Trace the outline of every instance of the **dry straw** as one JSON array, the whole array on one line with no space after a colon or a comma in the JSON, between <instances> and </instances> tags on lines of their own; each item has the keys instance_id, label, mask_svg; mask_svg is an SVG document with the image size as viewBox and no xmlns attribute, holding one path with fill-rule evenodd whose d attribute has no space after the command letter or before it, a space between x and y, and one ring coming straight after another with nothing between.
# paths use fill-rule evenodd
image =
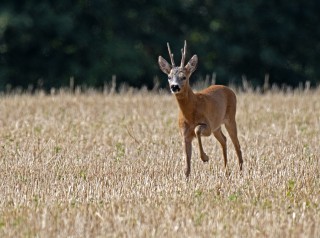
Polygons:
<instances>
[{"instance_id":1,"label":"dry straw","mask_svg":"<svg viewBox=\"0 0 320 238\"><path fill-rule=\"evenodd\" d=\"M104 94L95 93L73 94L61 92L55 95L8 95L0 98L0 237L320 237L320 147L320 90L306 92L296 91L287 93L269 92L262 95L253 92L243 93L238 92L238 108L237 117L239 136L245 162L243 176L239 174L236 156L228 136L230 177L225 177L220 147L214 138L205 138L203 144L210 158L209 163L202 163L195 149L193 157L193 171L189 180L185 181L183 151L177 125L177 106L172 95L141 92L141 93Z\"/></svg>"}]
</instances>

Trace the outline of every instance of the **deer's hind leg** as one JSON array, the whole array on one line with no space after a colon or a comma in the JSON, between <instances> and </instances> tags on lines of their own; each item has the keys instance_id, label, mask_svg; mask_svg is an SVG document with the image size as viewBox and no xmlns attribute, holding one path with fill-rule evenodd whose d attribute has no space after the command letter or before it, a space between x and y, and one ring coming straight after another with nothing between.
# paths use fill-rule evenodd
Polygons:
<instances>
[{"instance_id":1,"label":"deer's hind leg","mask_svg":"<svg viewBox=\"0 0 320 238\"><path fill-rule=\"evenodd\" d=\"M232 120L228 120L225 124L225 126L229 134L236 151L238 159L240 170L240 171L242 170L243 162L242 154L241 150L240 145L237 134L237 127L235 119L230 119Z\"/></svg>"},{"instance_id":2,"label":"deer's hind leg","mask_svg":"<svg viewBox=\"0 0 320 238\"><path fill-rule=\"evenodd\" d=\"M205 152L204 152L201 139L201 136L210 136L211 132L211 130L209 126L205 124L200 124L196 126L194 131L196 136L198 140L199 149L200 155L200 157L203 162L207 162L209 159L209 158Z\"/></svg>"},{"instance_id":3,"label":"deer's hind leg","mask_svg":"<svg viewBox=\"0 0 320 238\"><path fill-rule=\"evenodd\" d=\"M221 145L223 153L224 163L225 168L227 168L227 149L226 138L224 134L222 133L221 126L220 128L213 132L213 133L215 137L219 142Z\"/></svg>"}]
</instances>

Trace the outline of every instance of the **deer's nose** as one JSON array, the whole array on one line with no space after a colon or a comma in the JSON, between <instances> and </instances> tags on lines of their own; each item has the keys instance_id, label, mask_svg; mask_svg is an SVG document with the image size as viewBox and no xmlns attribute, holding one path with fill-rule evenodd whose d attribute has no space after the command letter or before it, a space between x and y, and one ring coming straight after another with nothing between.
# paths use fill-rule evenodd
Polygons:
<instances>
[{"instance_id":1,"label":"deer's nose","mask_svg":"<svg viewBox=\"0 0 320 238\"><path fill-rule=\"evenodd\" d=\"M180 89L179 85L171 85L171 87L170 87L172 92L175 93L180 91Z\"/></svg>"}]
</instances>

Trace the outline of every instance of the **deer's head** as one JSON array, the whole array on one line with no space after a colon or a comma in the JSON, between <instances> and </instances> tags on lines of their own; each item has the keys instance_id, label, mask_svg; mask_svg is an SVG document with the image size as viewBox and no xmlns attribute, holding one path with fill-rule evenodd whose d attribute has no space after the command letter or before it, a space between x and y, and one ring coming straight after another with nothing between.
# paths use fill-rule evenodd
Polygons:
<instances>
[{"instance_id":1,"label":"deer's head","mask_svg":"<svg viewBox=\"0 0 320 238\"><path fill-rule=\"evenodd\" d=\"M193 56L185 66L186 50L186 40L184 43L184 47L185 48L181 49L182 54L182 57L180 66L175 66L173 55L171 52L170 47L168 42L167 45L171 62L171 66L163 57L159 56L158 62L161 70L166 74L168 75L168 80L170 89L172 93L177 94L182 92L186 90L189 86L189 79L191 75L195 70L197 65L198 59L197 55L193 55Z\"/></svg>"}]
</instances>

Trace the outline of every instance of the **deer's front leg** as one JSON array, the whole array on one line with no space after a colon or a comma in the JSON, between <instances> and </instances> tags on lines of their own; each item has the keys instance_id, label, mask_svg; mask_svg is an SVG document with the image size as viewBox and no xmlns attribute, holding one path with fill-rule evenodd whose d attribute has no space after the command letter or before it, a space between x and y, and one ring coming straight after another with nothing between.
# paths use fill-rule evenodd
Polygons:
<instances>
[{"instance_id":1,"label":"deer's front leg","mask_svg":"<svg viewBox=\"0 0 320 238\"><path fill-rule=\"evenodd\" d=\"M186 161L187 166L186 167L185 173L186 177L189 177L191 169L191 162L192 146L192 139L191 139L187 137L185 137L184 140L185 151Z\"/></svg>"},{"instance_id":2,"label":"deer's front leg","mask_svg":"<svg viewBox=\"0 0 320 238\"><path fill-rule=\"evenodd\" d=\"M210 136L211 134L211 130L209 126L205 124L200 124L196 126L194 132L195 130L195 134L198 140L199 149L200 155L200 157L203 162L206 162L210 159L204 151L202 145L201 136Z\"/></svg>"}]
</instances>

